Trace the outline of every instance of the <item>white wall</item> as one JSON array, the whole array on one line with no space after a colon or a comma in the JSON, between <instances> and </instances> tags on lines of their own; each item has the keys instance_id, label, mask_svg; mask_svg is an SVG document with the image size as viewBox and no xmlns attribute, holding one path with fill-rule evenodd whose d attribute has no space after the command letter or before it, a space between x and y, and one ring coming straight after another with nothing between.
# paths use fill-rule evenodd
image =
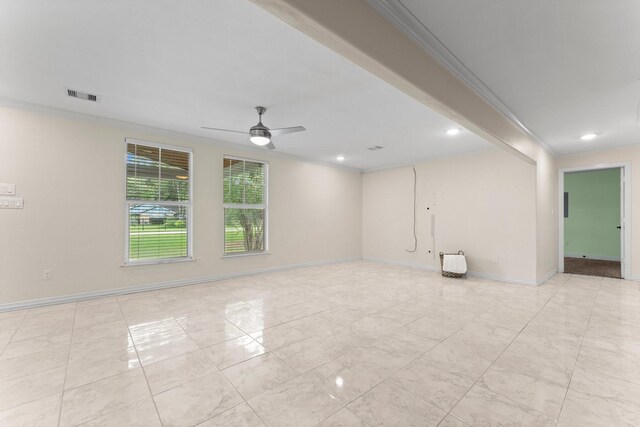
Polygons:
<instances>
[{"instance_id":1,"label":"white wall","mask_svg":"<svg viewBox=\"0 0 640 427\"><path fill-rule=\"evenodd\" d=\"M585 167L613 163L631 162L631 225L632 229L631 248L631 277L627 279L640 280L640 247L634 244L640 241L640 146L636 145L621 148L563 156L557 158L556 161L558 169L566 168Z\"/></svg>"},{"instance_id":2,"label":"white wall","mask_svg":"<svg viewBox=\"0 0 640 427\"><path fill-rule=\"evenodd\" d=\"M18 196L25 199L23 210L0 210L0 304L157 283L210 277L224 274L306 263L361 257L361 213L362 177L358 171L305 162L288 156L226 144L217 144L210 140L105 120L73 117L55 113L0 107L0 182L16 183ZM149 266L123 267L125 211L124 207L125 137L193 148L194 157L194 256L203 258L202 265L195 262ZM269 161L270 173L270 254L223 260L222 157L227 154ZM53 270L53 281L42 281L42 269Z\"/></svg>"},{"instance_id":3,"label":"white wall","mask_svg":"<svg viewBox=\"0 0 640 427\"><path fill-rule=\"evenodd\" d=\"M412 226L413 204L413 173L411 167L398 168L365 174L363 181L363 254L365 258L439 268L438 252L462 249L467 255L469 271L487 276L533 284L537 282L536 247L536 167L496 148L492 148L486 151L430 161L416 165L418 179L416 219L419 244L416 253L405 252L413 247ZM431 240L431 212L435 215L435 248Z\"/></svg>"},{"instance_id":4,"label":"white wall","mask_svg":"<svg viewBox=\"0 0 640 427\"><path fill-rule=\"evenodd\" d=\"M537 281L540 283L551 277L558 270L557 259L557 208L557 166L554 158L545 150L541 148L538 149L536 165L536 196L537 202L536 235Z\"/></svg>"}]
</instances>

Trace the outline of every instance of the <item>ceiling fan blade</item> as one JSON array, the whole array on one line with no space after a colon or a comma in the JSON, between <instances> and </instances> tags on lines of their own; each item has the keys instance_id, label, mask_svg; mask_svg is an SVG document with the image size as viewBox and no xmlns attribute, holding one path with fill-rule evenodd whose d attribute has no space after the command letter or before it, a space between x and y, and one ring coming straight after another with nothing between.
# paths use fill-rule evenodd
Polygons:
<instances>
[{"instance_id":1,"label":"ceiling fan blade","mask_svg":"<svg viewBox=\"0 0 640 427\"><path fill-rule=\"evenodd\" d=\"M293 127L281 128L273 129L269 129L269 130L273 136L277 136L286 134L291 133L305 131L305 127L301 126L297 126Z\"/></svg>"},{"instance_id":2,"label":"ceiling fan blade","mask_svg":"<svg viewBox=\"0 0 640 427\"><path fill-rule=\"evenodd\" d=\"M240 131L225 129L216 128L208 127L204 127L204 126L200 128L204 129L218 131L235 133L244 134L249 134L248 132Z\"/></svg>"},{"instance_id":3,"label":"ceiling fan blade","mask_svg":"<svg viewBox=\"0 0 640 427\"><path fill-rule=\"evenodd\" d=\"M274 142L269 142L265 147L271 150L274 150L276 148L274 144L272 143Z\"/></svg>"}]
</instances>

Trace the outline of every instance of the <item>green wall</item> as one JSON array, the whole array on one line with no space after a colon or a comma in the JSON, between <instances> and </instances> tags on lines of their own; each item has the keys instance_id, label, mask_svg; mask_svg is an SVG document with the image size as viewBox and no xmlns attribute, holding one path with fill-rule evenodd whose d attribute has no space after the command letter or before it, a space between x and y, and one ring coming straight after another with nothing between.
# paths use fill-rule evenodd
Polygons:
<instances>
[{"instance_id":1,"label":"green wall","mask_svg":"<svg viewBox=\"0 0 640 427\"><path fill-rule=\"evenodd\" d=\"M564 177L564 191L569 193L569 217L564 219L564 226L565 256L574 255L598 258L620 258L620 231L616 227L620 225L620 169L598 170L566 173Z\"/></svg>"}]
</instances>

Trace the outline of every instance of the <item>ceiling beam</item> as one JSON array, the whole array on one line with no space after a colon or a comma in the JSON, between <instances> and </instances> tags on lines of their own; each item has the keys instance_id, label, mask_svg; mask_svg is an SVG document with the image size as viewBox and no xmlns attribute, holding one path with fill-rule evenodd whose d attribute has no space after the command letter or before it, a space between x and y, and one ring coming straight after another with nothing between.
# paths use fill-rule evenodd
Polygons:
<instances>
[{"instance_id":1,"label":"ceiling beam","mask_svg":"<svg viewBox=\"0 0 640 427\"><path fill-rule=\"evenodd\" d=\"M534 165L541 147L531 137L518 128L506 117L465 84L372 8L366 0L250 0L297 29L410 96L461 125L499 147Z\"/></svg>"}]
</instances>

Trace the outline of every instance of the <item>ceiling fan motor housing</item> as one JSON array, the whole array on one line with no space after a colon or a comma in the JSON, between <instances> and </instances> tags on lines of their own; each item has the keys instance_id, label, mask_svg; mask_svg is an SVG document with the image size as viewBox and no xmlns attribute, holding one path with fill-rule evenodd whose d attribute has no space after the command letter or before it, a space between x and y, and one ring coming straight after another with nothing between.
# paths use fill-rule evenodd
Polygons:
<instances>
[{"instance_id":1,"label":"ceiling fan motor housing","mask_svg":"<svg viewBox=\"0 0 640 427\"><path fill-rule=\"evenodd\" d=\"M269 131L269 129L260 122L256 125L250 129L250 139L254 144L259 145L267 145L271 140L271 134Z\"/></svg>"},{"instance_id":2,"label":"ceiling fan motor housing","mask_svg":"<svg viewBox=\"0 0 640 427\"><path fill-rule=\"evenodd\" d=\"M262 115L266 112L266 108L261 106L254 107L259 115L259 122L254 126L250 129L250 139L254 144L259 145L267 145L271 140L271 134L268 128L262 124L261 119Z\"/></svg>"},{"instance_id":3,"label":"ceiling fan motor housing","mask_svg":"<svg viewBox=\"0 0 640 427\"><path fill-rule=\"evenodd\" d=\"M270 149L275 149L275 145L271 141L272 134L271 130L262 123L262 115L266 112L266 108L261 106L256 106L255 109L259 116L259 120L258 123L249 129L250 141L254 144L260 146L265 146ZM298 126L294 127L273 129L273 132L277 135L281 135L290 133L303 131L306 130L303 126ZM202 127L205 129L227 132L246 134L246 132L233 130L207 127Z\"/></svg>"}]
</instances>

